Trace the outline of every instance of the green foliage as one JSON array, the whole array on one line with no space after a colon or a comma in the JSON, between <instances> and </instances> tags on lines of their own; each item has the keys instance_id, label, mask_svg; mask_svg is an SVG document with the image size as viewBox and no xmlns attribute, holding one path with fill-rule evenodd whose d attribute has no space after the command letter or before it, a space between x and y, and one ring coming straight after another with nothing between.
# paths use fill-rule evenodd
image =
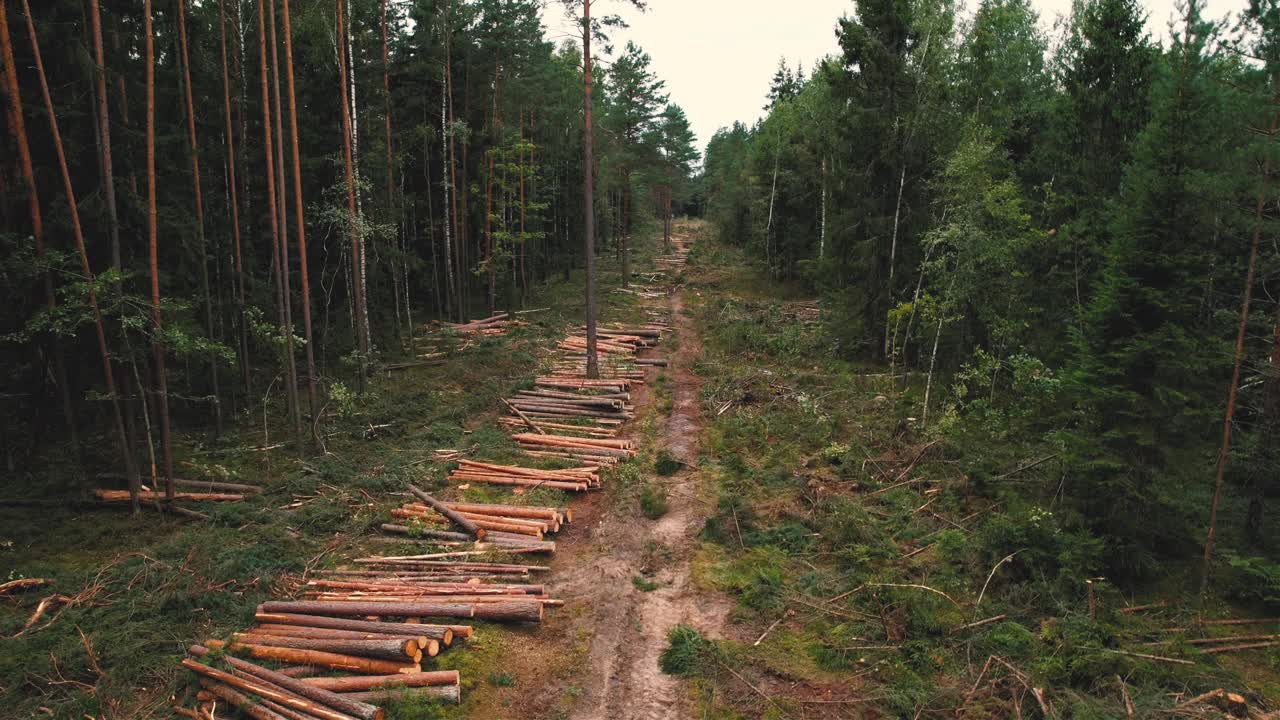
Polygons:
<instances>
[{"instance_id":1,"label":"green foliage","mask_svg":"<svg viewBox=\"0 0 1280 720\"><path fill-rule=\"evenodd\" d=\"M714 665L719 652L713 643L705 638L695 629L685 625L677 625L668 632L668 647L663 650L659 658L659 668L668 675L689 676L706 675L714 670Z\"/></svg>"},{"instance_id":2,"label":"green foliage","mask_svg":"<svg viewBox=\"0 0 1280 720\"><path fill-rule=\"evenodd\" d=\"M643 515L650 520L655 520L665 515L668 510L668 500L664 489L656 483L646 483L641 489L640 498L640 505Z\"/></svg>"},{"instance_id":3,"label":"green foliage","mask_svg":"<svg viewBox=\"0 0 1280 720\"><path fill-rule=\"evenodd\" d=\"M684 463L676 459L664 450L659 452L655 460L654 469L657 474L665 477L673 475L680 471L684 467Z\"/></svg>"},{"instance_id":4,"label":"green foliage","mask_svg":"<svg viewBox=\"0 0 1280 720\"><path fill-rule=\"evenodd\" d=\"M642 592L651 592L661 587L658 583L640 575L632 576L632 583L635 588Z\"/></svg>"},{"instance_id":5,"label":"green foliage","mask_svg":"<svg viewBox=\"0 0 1280 720\"><path fill-rule=\"evenodd\" d=\"M1227 583L1230 595L1242 601L1258 603L1273 608L1280 607L1280 565L1261 557L1247 557L1229 553L1228 558L1230 570Z\"/></svg>"}]
</instances>

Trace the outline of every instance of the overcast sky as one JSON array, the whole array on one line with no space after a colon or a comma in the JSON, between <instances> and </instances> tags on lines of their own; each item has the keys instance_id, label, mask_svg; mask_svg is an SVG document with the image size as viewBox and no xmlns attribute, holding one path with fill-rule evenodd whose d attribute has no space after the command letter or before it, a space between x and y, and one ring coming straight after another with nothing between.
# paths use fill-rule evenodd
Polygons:
<instances>
[{"instance_id":1,"label":"overcast sky","mask_svg":"<svg viewBox=\"0 0 1280 720\"><path fill-rule=\"evenodd\" d=\"M592 6L595 14L618 13L628 22L629 28L612 32L611 40L618 50L631 39L652 55L654 72L665 81L672 100L684 107L703 147L717 129L739 120L751 124L761 115L769 83L780 57L786 57L791 65L801 61L807 71L817 58L839 51L834 33L837 18L853 9L851 0L648 0L649 10L642 14L627 9L621 0L599 0ZM1164 39L1176 0L1147 0L1148 26L1153 35ZM544 14L554 40L566 39L575 28L564 19L563 4L553 0ZM1030 0L1040 13L1042 26L1049 30L1057 16L1069 13L1072 0ZM1205 15L1216 19L1244 8L1245 0L1207 0Z\"/></svg>"}]
</instances>

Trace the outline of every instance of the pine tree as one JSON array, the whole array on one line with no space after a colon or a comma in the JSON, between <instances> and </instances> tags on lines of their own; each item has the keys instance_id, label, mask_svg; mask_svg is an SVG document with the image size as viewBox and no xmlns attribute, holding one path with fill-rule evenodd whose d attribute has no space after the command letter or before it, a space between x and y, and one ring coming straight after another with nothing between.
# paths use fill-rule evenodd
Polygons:
<instances>
[{"instance_id":1,"label":"pine tree","mask_svg":"<svg viewBox=\"0 0 1280 720\"><path fill-rule=\"evenodd\" d=\"M1207 430L1206 399L1222 373L1222 357L1202 316L1200 300L1214 249L1207 243L1225 206L1230 184L1221 180L1223 158L1228 155L1217 121L1223 109L1222 92L1212 75L1212 58L1205 49L1214 28L1201 19L1194 1L1187 7L1184 31L1175 36L1166 67L1154 90L1152 118L1140 135L1123 182L1099 288L1085 314L1073 384L1082 402L1082 430L1071 443L1081 479L1075 491L1093 525L1122 541L1146 548L1159 547L1152 536L1170 530L1171 517L1159 506L1160 482L1175 465L1176 450ZM1140 563L1140 555L1123 553L1116 560ZM1135 525L1133 517L1145 514L1149 521Z\"/></svg>"}]
</instances>

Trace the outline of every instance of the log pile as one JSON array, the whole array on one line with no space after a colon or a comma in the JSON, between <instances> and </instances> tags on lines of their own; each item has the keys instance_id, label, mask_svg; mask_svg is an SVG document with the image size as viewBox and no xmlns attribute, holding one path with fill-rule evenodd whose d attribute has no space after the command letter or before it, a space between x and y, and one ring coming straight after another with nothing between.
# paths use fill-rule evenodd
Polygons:
<instances>
[{"instance_id":1,"label":"log pile","mask_svg":"<svg viewBox=\"0 0 1280 720\"><path fill-rule=\"evenodd\" d=\"M458 467L449 476L450 481L514 486L533 489L540 487L579 492L600 486L599 463L561 470L546 470L517 466L501 465L460 459ZM600 440L616 442L627 442L602 438ZM537 435L537 437L562 437Z\"/></svg>"},{"instance_id":2,"label":"log pile","mask_svg":"<svg viewBox=\"0 0 1280 720\"><path fill-rule=\"evenodd\" d=\"M558 532L563 524L570 521L571 514L568 510L557 508L482 503L444 502L444 507L485 531L484 541L491 543L520 546L527 544L530 538L541 540L547 534ZM449 521L448 517L442 515L436 509L423 504L410 502L390 511L393 517L421 523L441 524ZM395 534L407 534L397 530L384 527L385 531ZM435 539L446 540L457 540L453 536L441 537L437 535ZM575 487L586 486L587 482L574 482ZM578 475L579 480L585 480L588 476Z\"/></svg>"},{"instance_id":3,"label":"log pile","mask_svg":"<svg viewBox=\"0 0 1280 720\"><path fill-rule=\"evenodd\" d=\"M548 607L561 605L537 576L550 570L546 566L476 560L476 556L555 552L555 543L547 538L574 521L569 508L438 498L410 485L407 499L389 512L394 521L380 525L383 533L399 540L422 540L445 549L417 555L354 557L348 567L315 570L293 598L259 604L253 624L241 632L193 646L182 665L197 674L202 688L198 700L233 705L248 717L268 719L384 720L379 703L405 692L450 703L460 702L460 677L456 671L423 671L423 663L473 635L471 621L541 623ZM537 487L578 493L601 487L601 469L637 455L636 443L620 435L620 426L634 417L633 386L644 383L650 367L666 366L666 359L639 356L656 346L668 328L666 312L653 309L645 323L599 327L600 378L586 378L586 340L580 330L562 339L550 367L532 386L503 401L508 414L499 420L527 456L573 466L549 470L466 459L462 450L436 450L436 462L458 462L447 480L463 491L473 484L508 486L516 497ZM466 337L467 346L484 337L501 336L520 321L504 313L464 324L438 323L436 329ZM239 501L248 490L204 484L179 495L183 499ZM688 252L682 247L658 260L660 272L680 269ZM667 287L632 286L630 293L666 301ZM439 346L428 349L418 360L434 362L447 352ZM205 664L210 656L210 649L223 651L221 659ZM272 670L256 662L276 663Z\"/></svg>"}]
</instances>

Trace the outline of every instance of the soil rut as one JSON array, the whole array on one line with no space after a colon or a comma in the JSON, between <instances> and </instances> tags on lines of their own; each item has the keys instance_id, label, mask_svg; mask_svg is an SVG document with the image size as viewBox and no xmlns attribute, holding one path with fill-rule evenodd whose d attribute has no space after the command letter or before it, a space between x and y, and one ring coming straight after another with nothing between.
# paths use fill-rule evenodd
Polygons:
<instances>
[{"instance_id":1,"label":"soil rut","mask_svg":"<svg viewBox=\"0 0 1280 720\"><path fill-rule=\"evenodd\" d=\"M668 371L674 406L663 431L663 445L671 455L687 466L666 481L669 511L655 522L620 512L605 513L594 527L586 560L575 573L563 576L559 588L570 604L588 608L583 624L591 632L585 676L580 678L581 692L570 716L574 720L656 720L691 716L678 680L660 672L658 661L670 629L680 623L693 626L713 637L718 637L729 609L725 600L701 592L690 582L690 562L705 515L697 499L697 465L702 422L699 399L700 383L691 366L701 354L701 345L692 321L683 315L683 292L678 289L670 296L671 322L679 344ZM641 592L631 582L656 555L660 568L652 579L660 585L655 591Z\"/></svg>"}]
</instances>

